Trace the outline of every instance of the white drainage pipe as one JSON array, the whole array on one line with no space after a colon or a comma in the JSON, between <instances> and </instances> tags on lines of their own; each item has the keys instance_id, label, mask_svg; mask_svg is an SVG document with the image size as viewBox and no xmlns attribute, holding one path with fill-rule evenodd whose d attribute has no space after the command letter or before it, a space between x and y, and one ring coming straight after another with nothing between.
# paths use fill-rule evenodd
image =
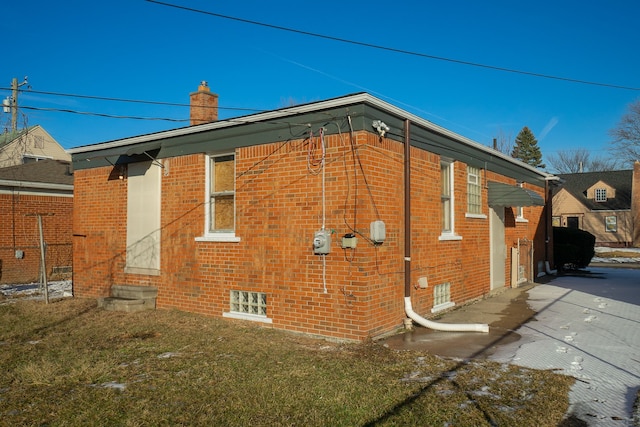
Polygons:
<instances>
[{"instance_id":1,"label":"white drainage pipe","mask_svg":"<svg viewBox=\"0 0 640 427\"><path fill-rule=\"evenodd\" d=\"M439 323L431 321L422 317L413 311L410 297L404 297L405 307L405 311L408 317L421 326L435 330L443 331L462 332L480 332L489 333L489 326L486 324L461 324Z\"/></svg>"},{"instance_id":2,"label":"white drainage pipe","mask_svg":"<svg viewBox=\"0 0 640 427\"><path fill-rule=\"evenodd\" d=\"M551 275L555 275L557 274L557 270L553 270L550 268L550 264L549 261L545 261L545 267L546 273Z\"/></svg>"}]
</instances>

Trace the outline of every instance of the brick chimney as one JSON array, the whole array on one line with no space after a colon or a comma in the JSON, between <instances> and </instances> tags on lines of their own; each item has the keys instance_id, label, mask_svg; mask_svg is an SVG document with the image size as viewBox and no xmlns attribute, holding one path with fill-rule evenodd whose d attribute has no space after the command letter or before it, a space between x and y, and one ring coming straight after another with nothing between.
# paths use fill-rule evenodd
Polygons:
<instances>
[{"instance_id":1,"label":"brick chimney","mask_svg":"<svg viewBox=\"0 0 640 427\"><path fill-rule=\"evenodd\" d=\"M218 119L218 95L211 93L210 89L206 81L202 81L199 86L197 92L192 92L190 95L190 126L217 121Z\"/></svg>"},{"instance_id":2,"label":"brick chimney","mask_svg":"<svg viewBox=\"0 0 640 427\"><path fill-rule=\"evenodd\" d=\"M640 161L634 161L632 180L631 206L632 226L632 246L636 247L640 247Z\"/></svg>"}]
</instances>

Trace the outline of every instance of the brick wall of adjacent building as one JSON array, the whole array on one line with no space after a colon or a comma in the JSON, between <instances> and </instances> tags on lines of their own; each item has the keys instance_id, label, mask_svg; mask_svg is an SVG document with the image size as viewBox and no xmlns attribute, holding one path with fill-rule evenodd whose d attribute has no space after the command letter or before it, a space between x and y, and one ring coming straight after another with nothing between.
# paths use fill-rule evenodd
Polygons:
<instances>
[{"instance_id":1,"label":"brick wall of adjacent building","mask_svg":"<svg viewBox=\"0 0 640 427\"><path fill-rule=\"evenodd\" d=\"M0 264L0 283L31 283L39 280L40 276L41 253L40 248L40 236L37 218L34 214L42 214L43 235L46 246L46 261L47 277L52 280L71 277L72 255L71 238L73 201L72 197L62 197L43 195L36 195L17 190L12 193L0 194ZM16 252L22 253L22 257L16 257Z\"/></svg>"},{"instance_id":2,"label":"brick wall of adjacent building","mask_svg":"<svg viewBox=\"0 0 640 427\"><path fill-rule=\"evenodd\" d=\"M236 233L241 242L195 241L204 231L206 156L199 154L167 159L162 180L162 211L161 272L159 276L124 274L126 231L126 180L110 179L114 174L111 167L75 171L74 253L76 265L74 282L76 295L94 297L107 295L112 284L138 284L159 286L158 308L176 308L218 317L229 311L230 290L266 292L267 314L277 328L318 335L357 340L386 333L400 326L404 317L404 241L403 144L360 131L351 141L348 135L326 137L327 153L324 172L313 164L320 154L319 140L312 141L316 149L310 152L308 139L236 149ZM489 293L489 225L486 186L482 194L487 218L466 218L466 164L455 162L455 230L464 238L454 241L440 241L440 157L412 147L412 251L411 278L414 310L428 315L433 304L433 285L451 282L452 300L458 304ZM323 226L323 211L325 228L333 231L331 253L323 257L312 253L313 234ZM382 220L386 226L386 241L380 246L368 242L371 221ZM530 238L537 224L532 210L529 224L507 227L508 240L522 232ZM358 239L357 249L340 249L341 236L354 232ZM418 278L426 276L429 286L425 289L417 289Z\"/></svg>"}]
</instances>

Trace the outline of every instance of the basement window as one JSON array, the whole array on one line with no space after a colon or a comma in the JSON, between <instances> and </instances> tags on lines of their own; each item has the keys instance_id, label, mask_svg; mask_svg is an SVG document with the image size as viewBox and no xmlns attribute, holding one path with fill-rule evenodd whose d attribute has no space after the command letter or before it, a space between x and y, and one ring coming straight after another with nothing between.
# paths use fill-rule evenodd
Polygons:
<instances>
[{"instance_id":1,"label":"basement window","mask_svg":"<svg viewBox=\"0 0 640 427\"><path fill-rule=\"evenodd\" d=\"M230 290L230 312L222 314L225 317L258 321L268 323L273 321L267 317L267 297L265 293L259 292L246 291Z\"/></svg>"},{"instance_id":2,"label":"basement window","mask_svg":"<svg viewBox=\"0 0 640 427\"><path fill-rule=\"evenodd\" d=\"M436 285L434 288L434 305L431 311L433 313L452 307L455 305L451 300L450 285L451 283L447 282L442 284Z\"/></svg>"}]
</instances>

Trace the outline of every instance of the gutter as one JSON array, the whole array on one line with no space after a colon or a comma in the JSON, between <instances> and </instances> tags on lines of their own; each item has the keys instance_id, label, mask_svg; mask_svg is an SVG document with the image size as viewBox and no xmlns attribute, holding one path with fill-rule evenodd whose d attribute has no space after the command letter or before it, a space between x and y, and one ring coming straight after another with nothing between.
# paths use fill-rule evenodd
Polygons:
<instances>
[{"instance_id":1,"label":"gutter","mask_svg":"<svg viewBox=\"0 0 640 427\"><path fill-rule=\"evenodd\" d=\"M443 331L466 332L480 332L489 333L489 326L486 324L460 324L440 323L428 320L422 317L413 311L411 300L411 223L410 219L411 215L410 158L410 126L411 122L407 118L404 125L404 179L405 183L404 200L405 223L404 232L405 240L404 249L405 253L404 260L404 306L407 317L421 326L435 330Z\"/></svg>"},{"instance_id":2,"label":"gutter","mask_svg":"<svg viewBox=\"0 0 640 427\"><path fill-rule=\"evenodd\" d=\"M58 184L54 183L38 182L20 181L0 179L0 186L12 187L17 188L28 188L45 189L52 190L73 191L74 186L70 184Z\"/></svg>"}]
</instances>

